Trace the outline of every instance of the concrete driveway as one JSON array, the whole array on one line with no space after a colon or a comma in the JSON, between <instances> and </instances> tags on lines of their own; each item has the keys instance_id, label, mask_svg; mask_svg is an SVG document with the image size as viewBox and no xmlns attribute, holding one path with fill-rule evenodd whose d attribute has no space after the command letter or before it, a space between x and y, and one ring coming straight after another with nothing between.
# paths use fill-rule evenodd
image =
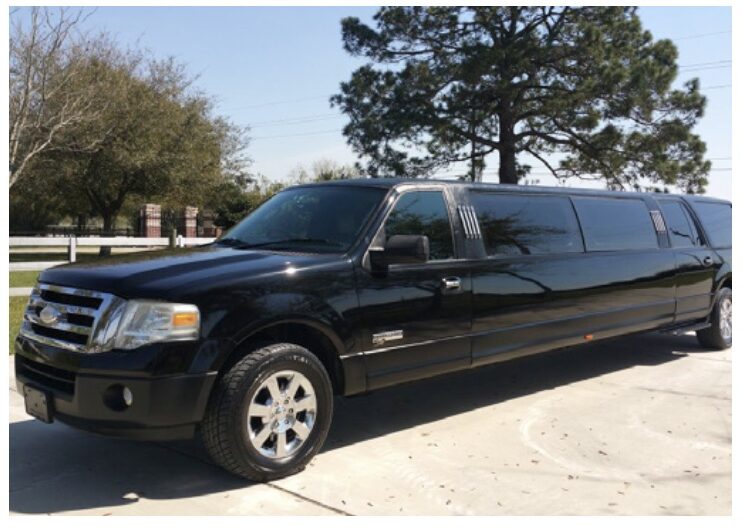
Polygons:
<instances>
[{"instance_id":1,"label":"concrete driveway","mask_svg":"<svg viewBox=\"0 0 742 528\"><path fill-rule=\"evenodd\" d=\"M233 477L213 465L197 441L167 444L141 443L98 437L57 424L47 425L29 419L11 378L10 447L10 511L17 514L64 513L107 515L156 514L354 514L596 514L731 514L731 351L711 352L699 348L694 337L651 334L598 343L383 390L365 396L337 400L337 413L325 449L303 473L274 483L256 485Z\"/></svg>"}]
</instances>

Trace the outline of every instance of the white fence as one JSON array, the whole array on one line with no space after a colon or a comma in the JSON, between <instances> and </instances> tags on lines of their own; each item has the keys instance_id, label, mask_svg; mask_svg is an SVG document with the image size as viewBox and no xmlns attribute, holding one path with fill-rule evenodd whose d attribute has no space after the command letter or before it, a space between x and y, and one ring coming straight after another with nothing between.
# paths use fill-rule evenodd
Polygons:
<instances>
[{"instance_id":1,"label":"white fence","mask_svg":"<svg viewBox=\"0 0 742 528\"><path fill-rule=\"evenodd\" d=\"M153 248L162 247L183 247L206 244L213 242L215 238L197 238L178 236L174 240L174 245L169 238L103 237L9 237L9 247L65 247L69 260L61 261L33 262L10 262L10 271L42 270L58 265L72 262L76 262L77 248L86 246L133 247ZM33 259L33 253L27 253L29 259Z\"/></svg>"}]
</instances>

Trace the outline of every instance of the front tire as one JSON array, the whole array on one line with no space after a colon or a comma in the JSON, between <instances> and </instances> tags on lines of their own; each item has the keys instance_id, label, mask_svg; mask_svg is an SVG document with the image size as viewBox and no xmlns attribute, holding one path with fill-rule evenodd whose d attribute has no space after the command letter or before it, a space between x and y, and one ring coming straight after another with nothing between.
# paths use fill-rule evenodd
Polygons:
<instances>
[{"instance_id":1,"label":"front tire","mask_svg":"<svg viewBox=\"0 0 742 528\"><path fill-rule=\"evenodd\" d=\"M205 446L211 457L226 470L248 479L261 482L281 478L301 471L322 447L331 423L333 408L333 393L330 379L322 363L307 349L293 344L281 343L264 347L249 354L239 361L218 381L208 405L202 427L202 435Z\"/></svg>"},{"instance_id":2,"label":"front tire","mask_svg":"<svg viewBox=\"0 0 742 528\"><path fill-rule=\"evenodd\" d=\"M732 290L729 288L722 288L717 296L715 304L710 317L710 326L696 332L698 340L703 346L718 350L726 349L732 346Z\"/></svg>"}]
</instances>

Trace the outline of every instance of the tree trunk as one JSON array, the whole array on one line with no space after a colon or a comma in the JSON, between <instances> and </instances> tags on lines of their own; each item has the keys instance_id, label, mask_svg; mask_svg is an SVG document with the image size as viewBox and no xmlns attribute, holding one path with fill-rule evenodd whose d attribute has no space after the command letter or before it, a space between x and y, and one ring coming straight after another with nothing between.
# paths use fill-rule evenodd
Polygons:
<instances>
[{"instance_id":1,"label":"tree trunk","mask_svg":"<svg viewBox=\"0 0 742 528\"><path fill-rule=\"evenodd\" d=\"M477 160L477 145L475 141L471 139L470 146L470 172L469 177L472 182L478 182L481 178L481 171L479 170L479 164ZM476 131L475 111L472 109L471 117L469 123L469 132L473 137Z\"/></svg>"},{"instance_id":2,"label":"tree trunk","mask_svg":"<svg viewBox=\"0 0 742 528\"><path fill-rule=\"evenodd\" d=\"M469 177L472 182L478 182L477 174L477 170L476 147L476 143L473 141L471 141L470 166L470 172Z\"/></svg>"},{"instance_id":3,"label":"tree trunk","mask_svg":"<svg viewBox=\"0 0 742 528\"><path fill-rule=\"evenodd\" d=\"M110 212L102 214L103 222L103 231L102 236L110 236L113 226L113 220L116 216ZM101 246L99 250L99 256L107 256L111 255L111 246Z\"/></svg>"},{"instance_id":4,"label":"tree trunk","mask_svg":"<svg viewBox=\"0 0 742 528\"><path fill-rule=\"evenodd\" d=\"M516 171L516 153L514 124L511 113L507 110L500 113L499 118L500 131L499 138L500 147L499 148L500 157L499 172L499 182L502 184L518 184L518 177Z\"/></svg>"},{"instance_id":5,"label":"tree trunk","mask_svg":"<svg viewBox=\"0 0 742 528\"><path fill-rule=\"evenodd\" d=\"M515 146L504 146L500 148L499 184L518 184L518 177L516 173L515 154Z\"/></svg>"}]
</instances>

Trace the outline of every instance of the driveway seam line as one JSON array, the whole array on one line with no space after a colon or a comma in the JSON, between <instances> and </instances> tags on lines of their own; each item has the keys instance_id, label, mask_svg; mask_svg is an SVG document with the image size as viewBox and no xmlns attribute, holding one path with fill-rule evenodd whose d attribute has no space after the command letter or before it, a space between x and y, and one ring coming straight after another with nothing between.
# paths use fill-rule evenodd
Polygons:
<instances>
[{"instance_id":1,"label":"driveway seam line","mask_svg":"<svg viewBox=\"0 0 742 528\"><path fill-rule=\"evenodd\" d=\"M353 514L344 511L311 498L305 496L299 493L281 487L271 482L263 482L265 483L256 482L257 485L263 484L268 487L278 490L315 505L344 516L353 516ZM204 465L224 471L226 471L216 464L206 461L201 458L179 450L162 443L155 443L153 444L170 451L184 456L197 461Z\"/></svg>"},{"instance_id":2,"label":"driveway seam line","mask_svg":"<svg viewBox=\"0 0 742 528\"><path fill-rule=\"evenodd\" d=\"M306 501L331 511L338 514L345 516L353 516L353 514L344 511L311 498L304 496L300 493L289 490L270 482L265 482L264 484L269 487L286 493L295 497Z\"/></svg>"}]
</instances>

